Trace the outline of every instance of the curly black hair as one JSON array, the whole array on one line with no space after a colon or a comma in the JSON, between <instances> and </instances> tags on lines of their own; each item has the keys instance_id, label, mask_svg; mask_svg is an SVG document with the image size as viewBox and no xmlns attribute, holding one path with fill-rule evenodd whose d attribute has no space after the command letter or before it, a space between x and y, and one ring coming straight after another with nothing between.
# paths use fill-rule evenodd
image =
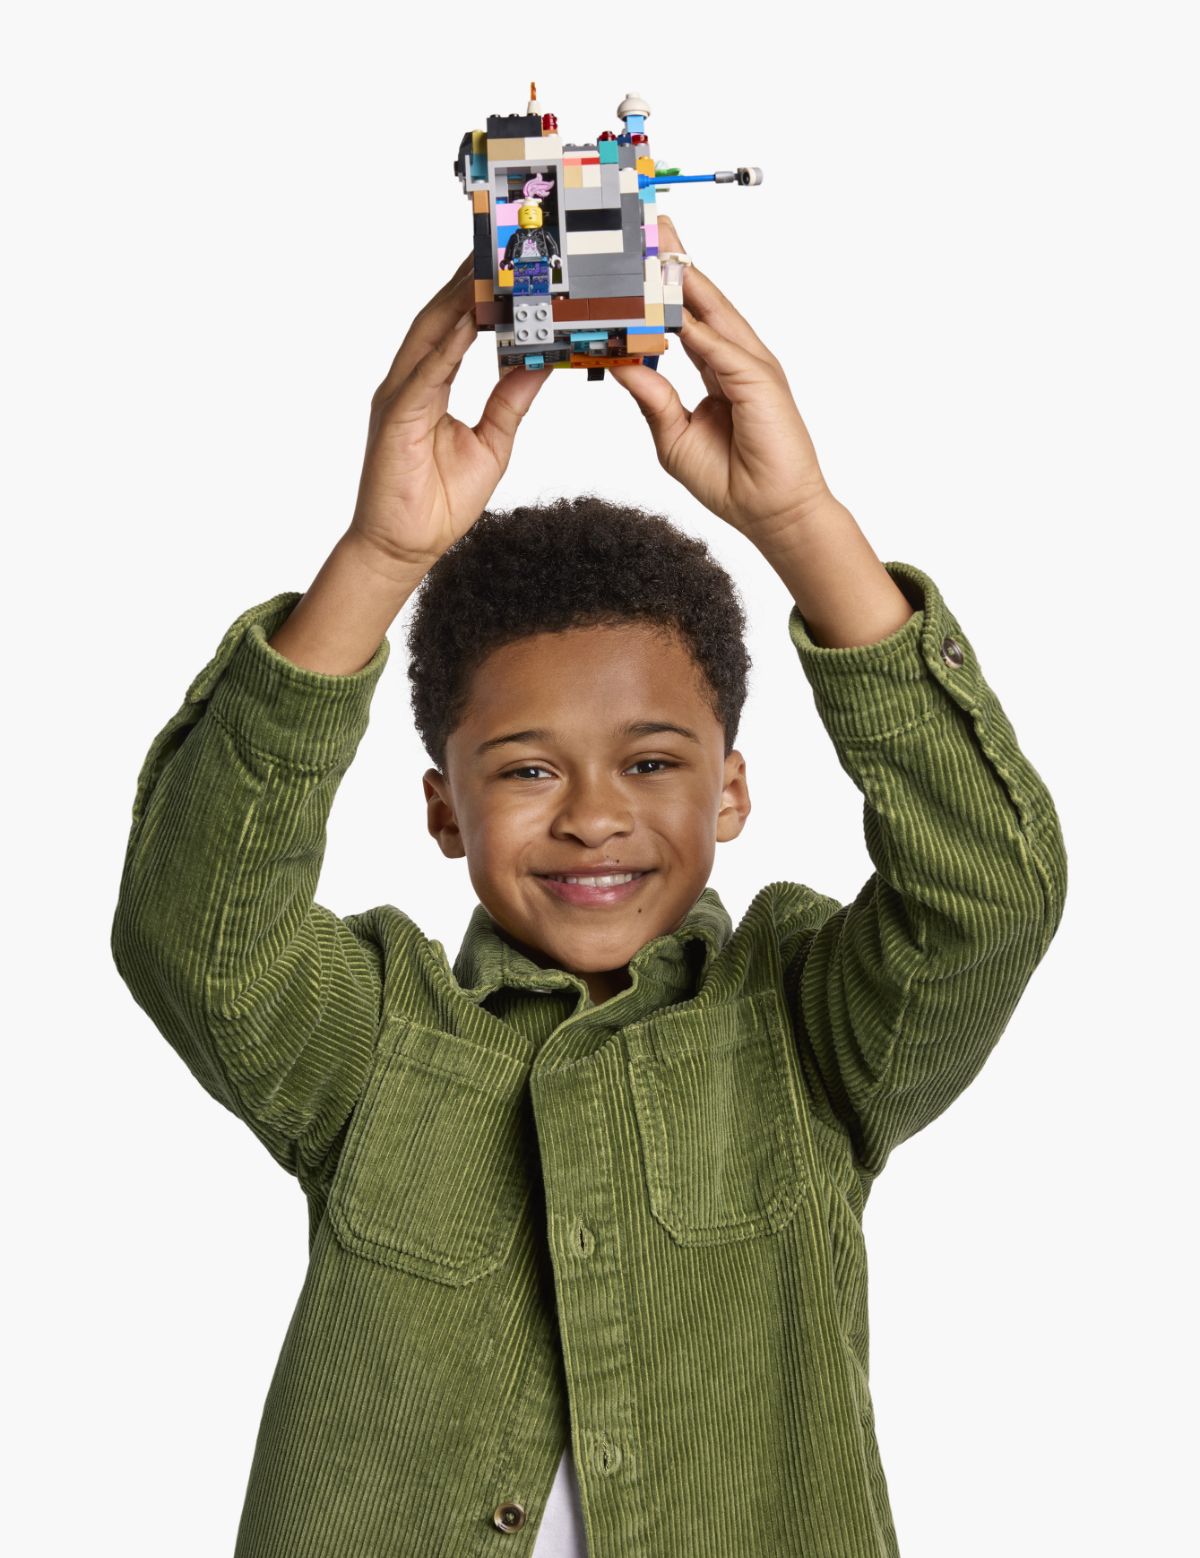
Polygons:
<instances>
[{"instance_id":1,"label":"curly black hair","mask_svg":"<svg viewBox=\"0 0 1200 1558\"><path fill-rule=\"evenodd\" d=\"M708 684L712 711L725 730L725 756L733 749L747 692L751 659L745 643L746 616L736 584L700 539L690 536L659 514L587 493L504 511L484 510L472 527L440 556L419 584L407 633L412 706L417 731L436 769L445 774L447 740L466 712L473 673L492 651L524 636L579 627L642 621L679 633Z\"/></svg>"}]
</instances>

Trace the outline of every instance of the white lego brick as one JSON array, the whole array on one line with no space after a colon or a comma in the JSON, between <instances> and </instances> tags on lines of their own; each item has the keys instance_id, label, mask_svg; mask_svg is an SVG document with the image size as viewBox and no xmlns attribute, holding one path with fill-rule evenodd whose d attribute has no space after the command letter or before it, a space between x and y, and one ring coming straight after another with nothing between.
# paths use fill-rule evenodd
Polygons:
<instances>
[{"instance_id":1,"label":"white lego brick","mask_svg":"<svg viewBox=\"0 0 1200 1558\"><path fill-rule=\"evenodd\" d=\"M661 261L659 255L644 257L644 272L646 283L661 286Z\"/></svg>"},{"instance_id":2,"label":"white lego brick","mask_svg":"<svg viewBox=\"0 0 1200 1558\"><path fill-rule=\"evenodd\" d=\"M683 303L683 288L681 284L664 285L662 289L662 301L664 305Z\"/></svg>"},{"instance_id":3,"label":"white lego brick","mask_svg":"<svg viewBox=\"0 0 1200 1558\"><path fill-rule=\"evenodd\" d=\"M581 168L582 180L582 186L586 188L594 187L600 188L602 184L600 164L583 164Z\"/></svg>"},{"instance_id":4,"label":"white lego brick","mask_svg":"<svg viewBox=\"0 0 1200 1558\"><path fill-rule=\"evenodd\" d=\"M628 193L637 194L639 190L637 169L633 168L619 168L621 193Z\"/></svg>"},{"instance_id":5,"label":"white lego brick","mask_svg":"<svg viewBox=\"0 0 1200 1558\"><path fill-rule=\"evenodd\" d=\"M604 254L615 254L619 255L623 253L623 234L619 231L584 231L567 233L567 255Z\"/></svg>"}]
</instances>

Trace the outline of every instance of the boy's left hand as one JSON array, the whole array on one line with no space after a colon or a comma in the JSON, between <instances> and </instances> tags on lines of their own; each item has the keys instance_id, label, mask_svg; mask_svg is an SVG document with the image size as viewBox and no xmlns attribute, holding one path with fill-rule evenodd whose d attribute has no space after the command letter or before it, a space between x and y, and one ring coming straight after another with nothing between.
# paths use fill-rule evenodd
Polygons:
<instances>
[{"instance_id":1,"label":"boy's left hand","mask_svg":"<svg viewBox=\"0 0 1200 1558\"><path fill-rule=\"evenodd\" d=\"M649 425L661 465L705 505L761 547L770 544L830 497L809 433L796 406L781 365L718 287L693 265L683 268L684 324L679 340L701 375L708 395L689 413L672 384L658 372L638 363L613 366L608 371L635 398ZM659 216L660 249L684 252L670 217Z\"/></svg>"}]
</instances>

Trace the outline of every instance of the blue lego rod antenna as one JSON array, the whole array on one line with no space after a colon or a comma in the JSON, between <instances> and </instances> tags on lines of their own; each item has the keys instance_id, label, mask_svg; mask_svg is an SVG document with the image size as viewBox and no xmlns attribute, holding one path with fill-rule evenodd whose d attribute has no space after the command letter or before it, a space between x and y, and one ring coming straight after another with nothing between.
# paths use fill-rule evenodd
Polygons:
<instances>
[{"instance_id":1,"label":"blue lego rod antenna","mask_svg":"<svg viewBox=\"0 0 1200 1558\"><path fill-rule=\"evenodd\" d=\"M761 168L753 167L744 167L733 171L720 171L709 174L685 175L656 175L638 174L639 189L652 185L661 186L685 182L713 181L719 183L736 183L746 186L762 184L763 177Z\"/></svg>"}]
</instances>

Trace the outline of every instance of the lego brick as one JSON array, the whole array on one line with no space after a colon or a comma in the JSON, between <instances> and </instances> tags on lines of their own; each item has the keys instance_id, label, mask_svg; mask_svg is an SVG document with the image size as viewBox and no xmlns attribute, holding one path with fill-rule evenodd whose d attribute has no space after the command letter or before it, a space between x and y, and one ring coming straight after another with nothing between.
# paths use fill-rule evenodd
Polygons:
<instances>
[{"instance_id":1,"label":"lego brick","mask_svg":"<svg viewBox=\"0 0 1200 1558\"><path fill-rule=\"evenodd\" d=\"M491 301L494 294L494 284L493 279L475 277L473 285L474 291L474 298L476 302Z\"/></svg>"},{"instance_id":2,"label":"lego brick","mask_svg":"<svg viewBox=\"0 0 1200 1558\"><path fill-rule=\"evenodd\" d=\"M610 164L617 165L619 158L619 146L615 139L597 141L597 151L602 165Z\"/></svg>"},{"instance_id":3,"label":"lego brick","mask_svg":"<svg viewBox=\"0 0 1200 1558\"><path fill-rule=\"evenodd\" d=\"M640 360L635 355L607 356L594 358L580 353L572 353L570 360L572 366L588 367L590 378L595 367L607 367L616 365L635 364Z\"/></svg>"},{"instance_id":4,"label":"lego brick","mask_svg":"<svg viewBox=\"0 0 1200 1558\"><path fill-rule=\"evenodd\" d=\"M593 187L599 189L602 185L601 172L598 161L592 162L584 162L581 166L582 183L585 188Z\"/></svg>"},{"instance_id":5,"label":"lego brick","mask_svg":"<svg viewBox=\"0 0 1200 1558\"><path fill-rule=\"evenodd\" d=\"M474 218L473 233L473 257L474 273L477 278L489 279L496 273L491 234L490 218L480 213Z\"/></svg>"},{"instance_id":6,"label":"lego brick","mask_svg":"<svg viewBox=\"0 0 1200 1558\"><path fill-rule=\"evenodd\" d=\"M489 140L493 137L518 137L523 141L526 136L539 136L541 132L541 116L535 112L516 115L488 115L486 121L487 133Z\"/></svg>"},{"instance_id":7,"label":"lego brick","mask_svg":"<svg viewBox=\"0 0 1200 1558\"><path fill-rule=\"evenodd\" d=\"M484 190L472 191L472 209L475 214L488 214L490 210L490 197L488 191Z\"/></svg>"},{"instance_id":8,"label":"lego brick","mask_svg":"<svg viewBox=\"0 0 1200 1558\"><path fill-rule=\"evenodd\" d=\"M636 170L631 167L622 167L619 171L619 187L622 194L638 194L640 188Z\"/></svg>"},{"instance_id":9,"label":"lego brick","mask_svg":"<svg viewBox=\"0 0 1200 1558\"><path fill-rule=\"evenodd\" d=\"M570 298L564 295L551 294L551 298L555 322L564 322L585 321L589 319L588 300L583 298Z\"/></svg>"},{"instance_id":10,"label":"lego brick","mask_svg":"<svg viewBox=\"0 0 1200 1558\"><path fill-rule=\"evenodd\" d=\"M582 210L603 210L602 191L575 186L563 185L560 197L560 209L565 211Z\"/></svg>"},{"instance_id":11,"label":"lego brick","mask_svg":"<svg viewBox=\"0 0 1200 1558\"><path fill-rule=\"evenodd\" d=\"M625 142L618 145L618 158L619 166L622 170L629 169L636 173L636 164L637 152L631 143Z\"/></svg>"},{"instance_id":12,"label":"lego brick","mask_svg":"<svg viewBox=\"0 0 1200 1558\"><path fill-rule=\"evenodd\" d=\"M655 172L655 168L654 159L647 155L638 155L636 162L636 171L641 174L653 176Z\"/></svg>"},{"instance_id":13,"label":"lego brick","mask_svg":"<svg viewBox=\"0 0 1200 1558\"><path fill-rule=\"evenodd\" d=\"M657 332L650 331L643 333L635 327L630 327L628 334L628 344L631 349L646 353L661 354L667 350L666 336L661 330Z\"/></svg>"},{"instance_id":14,"label":"lego brick","mask_svg":"<svg viewBox=\"0 0 1200 1558\"><path fill-rule=\"evenodd\" d=\"M648 326L654 326L665 328L666 323L664 307L661 302L655 302L647 298L645 306L645 321Z\"/></svg>"},{"instance_id":15,"label":"lego brick","mask_svg":"<svg viewBox=\"0 0 1200 1558\"><path fill-rule=\"evenodd\" d=\"M563 188L577 190L583 187L582 169L578 163L574 163L564 157L563 164Z\"/></svg>"},{"instance_id":16,"label":"lego brick","mask_svg":"<svg viewBox=\"0 0 1200 1558\"><path fill-rule=\"evenodd\" d=\"M610 276L623 275L630 277L631 286L628 290L644 288L644 275L640 255L623 251L619 253L569 255L567 263L570 277L600 275Z\"/></svg>"},{"instance_id":17,"label":"lego brick","mask_svg":"<svg viewBox=\"0 0 1200 1558\"><path fill-rule=\"evenodd\" d=\"M619 312L619 316L641 322L644 318L644 299L640 296L608 294L596 294L588 299L590 317L597 320L611 318Z\"/></svg>"},{"instance_id":18,"label":"lego brick","mask_svg":"<svg viewBox=\"0 0 1200 1558\"><path fill-rule=\"evenodd\" d=\"M664 305L682 305L684 300L682 284L671 285L663 284L663 299Z\"/></svg>"},{"instance_id":19,"label":"lego brick","mask_svg":"<svg viewBox=\"0 0 1200 1558\"><path fill-rule=\"evenodd\" d=\"M609 230L586 230L578 231L571 228L565 235L565 249L569 260L578 255L622 255L624 251L621 232Z\"/></svg>"},{"instance_id":20,"label":"lego brick","mask_svg":"<svg viewBox=\"0 0 1200 1558\"><path fill-rule=\"evenodd\" d=\"M561 137L556 134L525 137L525 160L536 162L543 159L560 159L562 154L562 146Z\"/></svg>"},{"instance_id":21,"label":"lego brick","mask_svg":"<svg viewBox=\"0 0 1200 1558\"><path fill-rule=\"evenodd\" d=\"M490 165L499 162L524 161L525 139L493 137L489 132L488 145L488 160Z\"/></svg>"},{"instance_id":22,"label":"lego brick","mask_svg":"<svg viewBox=\"0 0 1200 1558\"><path fill-rule=\"evenodd\" d=\"M679 330L683 325L683 309L682 304L664 305L664 328Z\"/></svg>"},{"instance_id":23,"label":"lego brick","mask_svg":"<svg viewBox=\"0 0 1200 1558\"><path fill-rule=\"evenodd\" d=\"M601 187L603 203L606 208L613 208L619 210L621 205L620 170L615 167L601 166Z\"/></svg>"},{"instance_id":24,"label":"lego brick","mask_svg":"<svg viewBox=\"0 0 1200 1558\"><path fill-rule=\"evenodd\" d=\"M573 234L579 232L620 232L622 228L622 214L619 209L612 209L595 205L571 207L565 214L567 229ZM594 194L590 191L575 192L582 195Z\"/></svg>"}]
</instances>

